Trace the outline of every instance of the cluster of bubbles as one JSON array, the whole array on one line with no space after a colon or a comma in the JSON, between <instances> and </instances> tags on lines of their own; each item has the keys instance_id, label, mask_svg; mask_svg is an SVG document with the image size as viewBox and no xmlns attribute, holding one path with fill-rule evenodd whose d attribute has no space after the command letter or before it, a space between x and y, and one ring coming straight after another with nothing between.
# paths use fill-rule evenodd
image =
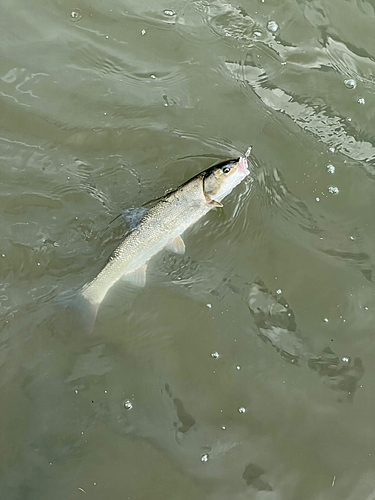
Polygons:
<instances>
[{"instance_id":1,"label":"cluster of bubbles","mask_svg":"<svg viewBox=\"0 0 375 500\"><path fill-rule=\"evenodd\" d=\"M276 33L279 28L278 24L275 21L271 20L267 22L267 29L272 33Z\"/></svg>"},{"instance_id":2,"label":"cluster of bubbles","mask_svg":"<svg viewBox=\"0 0 375 500\"><path fill-rule=\"evenodd\" d=\"M123 404L125 409L128 410L130 410L134 407L133 406L132 402L128 399L126 399Z\"/></svg>"},{"instance_id":3,"label":"cluster of bubbles","mask_svg":"<svg viewBox=\"0 0 375 500\"><path fill-rule=\"evenodd\" d=\"M339 188L336 186L329 186L328 188L328 192L331 194L337 195L339 192Z\"/></svg>"},{"instance_id":4,"label":"cluster of bubbles","mask_svg":"<svg viewBox=\"0 0 375 500\"><path fill-rule=\"evenodd\" d=\"M82 18L82 12L80 9L76 8L70 12L70 18L73 22L77 22L81 20Z\"/></svg>"}]
</instances>

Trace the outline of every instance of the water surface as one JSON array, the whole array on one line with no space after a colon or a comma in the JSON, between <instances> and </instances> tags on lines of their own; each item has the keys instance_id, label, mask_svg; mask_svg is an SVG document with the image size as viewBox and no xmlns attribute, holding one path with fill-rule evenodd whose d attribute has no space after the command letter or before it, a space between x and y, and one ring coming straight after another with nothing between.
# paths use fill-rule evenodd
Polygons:
<instances>
[{"instance_id":1,"label":"water surface","mask_svg":"<svg viewBox=\"0 0 375 500\"><path fill-rule=\"evenodd\" d=\"M1 498L12 500L116 499L299 500L371 499L375 493L374 383L375 141L374 127L375 83L374 3L362 0L166 1L2 1L0 8L0 167L0 280ZM147 288L140 291L120 283L108 295L99 312L94 334L88 337L53 300L62 292L78 288L95 276L128 229L121 219L112 220L123 210L157 198L216 161L241 155L252 144L252 175L227 198L223 209L212 212L184 236L187 252L179 257L164 251L150 262Z\"/></svg>"}]
</instances>

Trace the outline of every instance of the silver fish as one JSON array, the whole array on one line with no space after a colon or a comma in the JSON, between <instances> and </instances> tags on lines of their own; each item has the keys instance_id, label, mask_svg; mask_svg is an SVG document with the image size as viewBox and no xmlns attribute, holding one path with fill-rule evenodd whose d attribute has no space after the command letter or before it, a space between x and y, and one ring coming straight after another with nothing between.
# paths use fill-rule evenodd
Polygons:
<instances>
[{"instance_id":1,"label":"silver fish","mask_svg":"<svg viewBox=\"0 0 375 500\"><path fill-rule=\"evenodd\" d=\"M110 288L121 278L137 286L143 287L146 282L146 270L148 261L159 252L165 248L180 254L185 253L185 245L181 237L182 233L215 207L222 207L221 201L249 174L247 158L250 151L248 150L245 157L229 160L213 166L197 175L163 198L145 214L141 218L137 226L115 250L107 263L95 278L83 287L79 297L76 297L75 305L83 310L84 319L88 330L92 331L99 306Z\"/></svg>"}]
</instances>

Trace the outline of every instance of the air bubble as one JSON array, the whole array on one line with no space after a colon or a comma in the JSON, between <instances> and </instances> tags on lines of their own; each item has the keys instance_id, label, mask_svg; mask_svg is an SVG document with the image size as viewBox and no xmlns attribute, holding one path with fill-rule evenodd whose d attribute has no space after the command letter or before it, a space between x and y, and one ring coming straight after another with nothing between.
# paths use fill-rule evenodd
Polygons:
<instances>
[{"instance_id":1,"label":"air bubble","mask_svg":"<svg viewBox=\"0 0 375 500\"><path fill-rule=\"evenodd\" d=\"M334 186L329 186L328 189L329 193L336 195L340 192L339 191L338 187Z\"/></svg>"},{"instance_id":2,"label":"air bubble","mask_svg":"<svg viewBox=\"0 0 375 500\"><path fill-rule=\"evenodd\" d=\"M123 404L125 409L127 410L131 410L133 407L133 406L132 402L128 399L126 400L125 400Z\"/></svg>"},{"instance_id":3,"label":"air bubble","mask_svg":"<svg viewBox=\"0 0 375 500\"><path fill-rule=\"evenodd\" d=\"M356 81L353 79L348 79L344 81L345 86L349 89L355 89L357 84L356 85Z\"/></svg>"},{"instance_id":4,"label":"air bubble","mask_svg":"<svg viewBox=\"0 0 375 500\"><path fill-rule=\"evenodd\" d=\"M332 164L328 164L326 168L327 168L327 172L331 174L334 174L335 172L335 168Z\"/></svg>"},{"instance_id":5,"label":"air bubble","mask_svg":"<svg viewBox=\"0 0 375 500\"><path fill-rule=\"evenodd\" d=\"M77 9L73 9L70 13L70 17L71 21L76 22L80 21L82 18L82 13L80 9L76 8Z\"/></svg>"},{"instance_id":6,"label":"air bubble","mask_svg":"<svg viewBox=\"0 0 375 500\"><path fill-rule=\"evenodd\" d=\"M267 23L267 28L271 33L275 33L279 28L278 24L274 21L272 20Z\"/></svg>"},{"instance_id":7,"label":"air bubble","mask_svg":"<svg viewBox=\"0 0 375 500\"><path fill-rule=\"evenodd\" d=\"M208 462L209 456L207 453L204 453L201 457L201 461L204 462Z\"/></svg>"}]
</instances>

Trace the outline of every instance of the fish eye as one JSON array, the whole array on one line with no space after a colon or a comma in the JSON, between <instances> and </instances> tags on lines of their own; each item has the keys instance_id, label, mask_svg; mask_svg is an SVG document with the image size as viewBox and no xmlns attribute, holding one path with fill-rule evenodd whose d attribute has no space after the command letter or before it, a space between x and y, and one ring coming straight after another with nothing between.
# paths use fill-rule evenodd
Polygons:
<instances>
[{"instance_id":1,"label":"fish eye","mask_svg":"<svg viewBox=\"0 0 375 500\"><path fill-rule=\"evenodd\" d=\"M230 172L231 168L229 166L225 166L222 168L222 172L225 174L228 174Z\"/></svg>"}]
</instances>

